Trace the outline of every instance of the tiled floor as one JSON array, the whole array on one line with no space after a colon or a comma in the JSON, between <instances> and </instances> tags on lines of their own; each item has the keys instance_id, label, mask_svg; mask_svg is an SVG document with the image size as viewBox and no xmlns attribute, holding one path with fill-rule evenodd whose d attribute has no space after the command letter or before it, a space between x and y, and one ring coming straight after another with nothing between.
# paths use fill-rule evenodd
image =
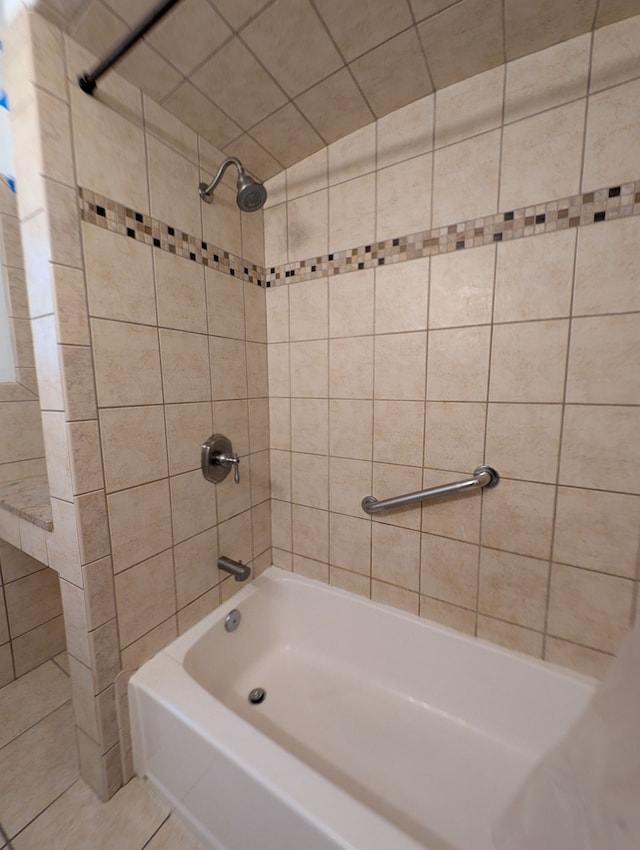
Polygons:
<instances>
[{"instance_id":1,"label":"tiled floor","mask_svg":"<svg viewBox=\"0 0 640 850\"><path fill-rule=\"evenodd\" d=\"M63 657L46 663L0 690L0 850L142 850L198 850L199 846L186 835L164 807L155 800L138 779L132 780L107 803L101 803L79 777L72 714L70 684Z\"/></svg>"}]
</instances>

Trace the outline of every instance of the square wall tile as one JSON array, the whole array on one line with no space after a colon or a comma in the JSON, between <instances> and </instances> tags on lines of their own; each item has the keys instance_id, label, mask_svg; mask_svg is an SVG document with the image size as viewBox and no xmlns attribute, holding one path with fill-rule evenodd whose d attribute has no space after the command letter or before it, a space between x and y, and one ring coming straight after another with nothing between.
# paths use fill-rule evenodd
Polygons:
<instances>
[{"instance_id":1,"label":"square wall tile","mask_svg":"<svg viewBox=\"0 0 640 850\"><path fill-rule=\"evenodd\" d=\"M204 308L205 302L204 272L202 267L185 259L161 250L154 250L154 258L157 296L158 324L163 327L186 331L207 333L207 313ZM208 274L215 275L214 270L208 270Z\"/></svg>"},{"instance_id":2,"label":"square wall tile","mask_svg":"<svg viewBox=\"0 0 640 850\"><path fill-rule=\"evenodd\" d=\"M292 512L292 544L294 553L320 560L327 563L329 548L329 515L326 511L297 505L293 505Z\"/></svg>"},{"instance_id":3,"label":"square wall tile","mask_svg":"<svg viewBox=\"0 0 640 850\"><path fill-rule=\"evenodd\" d=\"M273 192L269 189L269 197L273 197L276 202L286 199L290 200L328 188L328 148L324 148L299 162L282 172L283 182L286 174L286 189L283 185L281 199L278 189Z\"/></svg>"},{"instance_id":4,"label":"square wall tile","mask_svg":"<svg viewBox=\"0 0 640 850\"><path fill-rule=\"evenodd\" d=\"M633 582L619 577L604 575L575 567L553 564L551 576L548 622L548 632L553 636L566 639L604 652L615 652L630 625Z\"/></svg>"},{"instance_id":5,"label":"square wall tile","mask_svg":"<svg viewBox=\"0 0 640 850\"><path fill-rule=\"evenodd\" d=\"M554 513L555 488L551 485L519 481L502 478L498 487L483 492L482 542L485 546L540 558L550 558Z\"/></svg>"},{"instance_id":6,"label":"square wall tile","mask_svg":"<svg viewBox=\"0 0 640 850\"><path fill-rule=\"evenodd\" d=\"M214 433L228 434L232 441L234 449L241 457L249 453L249 404L248 400L215 401L214 408ZM194 467L199 467L199 460Z\"/></svg>"},{"instance_id":7,"label":"square wall tile","mask_svg":"<svg viewBox=\"0 0 640 850\"><path fill-rule=\"evenodd\" d=\"M476 613L467 609L424 596L420 596L420 616L424 618L460 632L474 636L476 632Z\"/></svg>"},{"instance_id":8,"label":"square wall tile","mask_svg":"<svg viewBox=\"0 0 640 850\"><path fill-rule=\"evenodd\" d=\"M168 473L167 458L167 443L165 431L165 421L162 405L141 407L113 408L100 410L100 423L105 480L107 492L123 489L166 477Z\"/></svg>"},{"instance_id":9,"label":"square wall tile","mask_svg":"<svg viewBox=\"0 0 640 850\"><path fill-rule=\"evenodd\" d=\"M406 493L416 492L421 489L422 479L422 471L419 467L402 465L396 462L398 458L389 458L389 463L377 462L373 463L373 492L378 500ZM421 520L421 507L419 503L387 511L375 517L374 521L409 529L420 530Z\"/></svg>"},{"instance_id":10,"label":"square wall tile","mask_svg":"<svg viewBox=\"0 0 640 850\"><path fill-rule=\"evenodd\" d=\"M560 487L558 493L553 556L555 561L633 579L635 574L640 522L640 497L594 490Z\"/></svg>"},{"instance_id":11,"label":"square wall tile","mask_svg":"<svg viewBox=\"0 0 640 850\"><path fill-rule=\"evenodd\" d=\"M289 343L274 343L268 345L267 350L268 385L270 400L273 401L275 397L288 397L290 394L291 380L290 359L290 347Z\"/></svg>"},{"instance_id":12,"label":"square wall tile","mask_svg":"<svg viewBox=\"0 0 640 850\"><path fill-rule=\"evenodd\" d=\"M376 175L376 237L379 241L429 229L431 221L432 154L428 153L379 170Z\"/></svg>"},{"instance_id":13,"label":"square wall tile","mask_svg":"<svg viewBox=\"0 0 640 850\"><path fill-rule=\"evenodd\" d=\"M406 263L377 267L375 274L375 333L387 333L422 330L426 329L429 288L429 259L425 258Z\"/></svg>"},{"instance_id":14,"label":"square wall tile","mask_svg":"<svg viewBox=\"0 0 640 850\"><path fill-rule=\"evenodd\" d=\"M464 140L500 126L502 121L505 69L503 65L483 72L441 89L436 94L437 107L435 133L435 147L440 148Z\"/></svg>"},{"instance_id":15,"label":"square wall tile","mask_svg":"<svg viewBox=\"0 0 640 850\"><path fill-rule=\"evenodd\" d=\"M291 457L292 494L291 499L293 503L315 508L328 509L329 503L329 489L328 478L329 472L328 457L324 456L298 453L294 452Z\"/></svg>"},{"instance_id":16,"label":"square wall tile","mask_svg":"<svg viewBox=\"0 0 640 850\"><path fill-rule=\"evenodd\" d=\"M640 287L636 284L640 274L640 255L632 248L640 239L640 216L600 223L596 226L580 228L578 236L578 245L573 315L580 315L633 311L640 311Z\"/></svg>"},{"instance_id":17,"label":"square wall tile","mask_svg":"<svg viewBox=\"0 0 640 850\"><path fill-rule=\"evenodd\" d=\"M168 481L163 480L118 492L110 495L107 500L112 542L113 566L116 573L171 546L171 510Z\"/></svg>"},{"instance_id":18,"label":"square wall tile","mask_svg":"<svg viewBox=\"0 0 640 850\"><path fill-rule=\"evenodd\" d=\"M373 333L374 272L371 268L338 276L329 280L329 337L342 337L366 335Z\"/></svg>"},{"instance_id":19,"label":"square wall tile","mask_svg":"<svg viewBox=\"0 0 640 850\"><path fill-rule=\"evenodd\" d=\"M506 64L505 119L507 123L553 108L585 96L589 71L591 35L585 34L522 57Z\"/></svg>"},{"instance_id":20,"label":"square wall tile","mask_svg":"<svg viewBox=\"0 0 640 850\"><path fill-rule=\"evenodd\" d=\"M228 339L212 336L209 340L209 350L211 374L211 383L214 400L219 400L247 398L246 347L244 341Z\"/></svg>"},{"instance_id":21,"label":"square wall tile","mask_svg":"<svg viewBox=\"0 0 640 850\"><path fill-rule=\"evenodd\" d=\"M291 450L319 454L326 454L328 450L328 399L291 399Z\"/></svg>"},{"instance_id":22,"label":"square wall tile","mask_svg":"<svg viewBox=\"0 0 640 850\"><path fill-rule=\"evenodd\" d=\"M607 26L602 26L594 32L593 50L590 86L592 92L607 88L637 76L637 45L640 38L640 15L636 14L635 17L625 19Z\"/></svg>"},{"instance_id":23,"label":"square wall tile","mask_svg":"<svg viewBox=\"0 0 640 850\"><path fill-rule=\"evenodd\" d=\"M529 629L479 614L478 621L477 637L487 640L513 651L523 653L538 658L542 658L543 644L543 634Z\"/></svg>"},{"instance_id":24,"label":"square wall tile","mask_svg":"<svg viewBox=\"0 0 640 850\"><path fill-rule=\"evenodd\" d=\"M379 118L377 122L377 167L380 169L398 162L404 161L431 151L433 146L434 95L428 95Z\"/></svg>"},{"instance_id":25,"label":"square wall tile","mask_svg":"<svg viewBox=\"0 0 640 850\"><path fill-rule=\"evenodd\" d=\"M425 392L427 337L425 332L415 333L393 334L386 335L378 334L375 338L374 373L374 398L379 399L424 400Z\"/></svg>"},{"instance_id":26,"label":"square wall tile","mask_svg":"<svg viewBox=\"0 0 640 850\"><path fill-rule=\"evenodd\" d=\"M329 234L328 249L333 252L344 250L369 243L375 239L376 201L376 175L372 173L331 187L329 191Z\"/></svg>"},{"instance_id":27,"label":"square wall tile","mask_svg":"<svg viewBox=\"0 0 640 850\"><path fill-rule=\"evenodd\" d=\"M485 401L487 397L491 329L488 325L465 328L430 331L428 341L427 380L427 399L442 401Z\"/></svg>"},{"instance_id":28,"label":"square wall tile","mask_svg":"<svg viewBox=\"0 0 640 850\"><path fill-rule=\"evenodd\" d=\"M99 406L115 406L137 404L157 404L163 402L158 337L157 329L128 323L93 319L92 324L93 350L97 396Z\"/></svg>"},{"instance_id":29,"label":"square wall tile","mask_svg":"<svg viewBox=\"0 0 640 850\"><path fill-rule=\"evenodd\" d=\"M295 287L285 286L268 289L266 295L266 304L267 336L268 344L289 341L289 293Z\"/></svg>"},{"instance_id":30,"label":"square wall tile","mask_svg":"<svg viewBox=\"0 0 640 850\"><path fill-rule=\"evenodd\" d=\"M499 181L501 130L494 130L437 150L434 155L433 202L433 228L495 213L498 208L498 191Z\"/></svg>"},{"instance_id":31,"label":"square wall tile","mask_svg":"<svg viewBox=\"0 0 640 850\"><path fill-rule=\"evenodd\" d=\"M479 465L483 457L486 416L486 404L477 403L433 402L429 401L426 405L424 463L427 467L446 470L472 471ZM489 462L493 462L489 452L488 455Z\"/></svg>"},{"instance_id":32,"label":"square wall tile","mask_svg":"<svg viewBox=\"0 0 640 850\"><path fill-rule=\"evenodd\" d=\"M431 271L429 313L429 328L442 328L469 325L485 324L491 322L492 314L496 253L495 246L487 246L471 251L454 252L432 257L431 262Z\"/></svg>"},{"instance_id":33,"label":"square wall tile","mask_svg":"<svg viewBox=\"0 0 640 850\"><path fill-rule=\"evenodd\" d=\"M201 210L202 203L197 191L200 180L200 175L198 167L175 151L152 136L147 136L147 146L149 166L149 188L151 203L151 215L200 239L202 233ZM185 191L188 186L194 187L191 192Z\"/></svg>"},{"instance_id":34,"label":"square wall tile","mask_svg":"<svg viewBox=\"0 0 640 850\"><path fill-rule=\"evenodd\" d=\"M424 426L424 403L415 401L398 401L376 400L374 404L374 460L385 462L392 458L400 460L406 465L421 467L422 461Z\"/></svg>"},{"instance_id":35,"label":"square wall tile","mask_svg":"<svg viewBox=\"0 0 640 850\"><path fill-rule=\"evenodd\" d=\"M353 398L369 399L373 398L374 356L374 337L368 336L333 339L329 341L329 395L333 398L355 399Z\"/></svg>"},{"instance_id":36,"label":"square wall tile","mask_svg":"<svg viewBox=\"0 0 640 850\"><path fill-rule=\"evenodd\" d=\"M209 482L204 479L200 469L170 478L172 521L174 543L186 539L191 536L215 525L217 521L216 510L216 492Z\"/></svg>"},{"instance_id":37,"label":"square wall tile","mask_svg":"<svg viewBox=\"0 0 640 850\"><path fill-rule=\"evenodd\" d=\"M543 202L553 198L573 195L579 191L584 133L584 121L586 101L585 99L538 114L506 126L503 133L500 191L500 209L507 211L519 207ZM606 184L596 183L592 188Z\"/></svg>"},{"instance_id":38,"label":"square wall tile","mask_svg":"<svg viewBox=\"0 0 640 850\"><path fill-rule=\"evenodd\" d=\"M209 402L188 404L175 404L165 406L166 429L169 471L171 475L199 468L200 464L200 447L213 431L213 426L211 406Z\"/></svg>"},{"instance_id":39,"label":"square wall tile","mask_svg":"<svg viewBox=\"0 0 640 850\"><path fill-rule=\"evenodd\" d=\"M493 404L488 405L488 415L486 445L486 455L488 462L498 470L501 476L541 482L553 483L557 480L562 414L562 405L506 404Z\"/></svg>"},{"instance_id":40,"label":"square wall tile","mask_svg":"<svg viewBox=\"0 0 640 850\"><path fill-rule=\"evenodd\" d=\"M373 432L373 401L369 400L337 399L331 399L329 403L329 449L330 455L340 457L367 460L372 460Z\"/></svg>"},{"instance_id":41,"label":"square wall tile","mask_svg":"<svg viewBox=\"0 0 640 850\"><path fill-rule=\"evenodd\" d=\"M173 568L173 558L171 552L165 552L115 576L115 589L121 647L127 646L157 626L175 611L175 598ZM149 593L149 587L153 587L153 594Z\"/></svg>"},{"instance_id":42,"label":"square wall tile","mask_svg":"<svg viewBox=\"0 0 640 850\"><path fill-rule=\"evenodd\" d=\"M564 485L635 494L639 493L635 471L640 460L640 448L637 438L640 428L640 408L583 405L567 405L565 415L561 451L561 459L559 483Z\"/></svg>"},{"instance_id":43,"label":"square wall tile","mask_svg":"<svg viewBox=\"0 0 640 850\"><path fill-rule=\"evenodd\" d=\"M522 626L542 630L545 622L549 568L548 562L482 547L480 559L480 573L478 607L479 612Z\"/></svg>"},{"instance_id":44,"label":"square wall tile","mask_svg":"<svg viewBox=\"0 0 640 850\"><path fill-rule=\"evenodd\" d=\"M499 244L496 274L496 288L494 318L496 322L508 322L565 317L570 315L576 239L576 230L566 230Z\"/></svg>"},{"instance_id":45,"label":"square wall tile","mask_svg":"<svg viewBox=\"0 0 640 850\"><path fill-rule=\"evenodd\" d=\"M479 551L477 546L459 541L424 533L421 537L421 567L420 590L422 594L471 609L475 609L477 602Z\"/></svg>"},{"instance_id":46,"label":"square wall tile","mask_svg":"<svg viewBox=\"0 0 640 850\"><path fill-rule=\"evenodd\" d=\"M328 393L328 345L326 340L318 340L316 341L293 342L290 345L291 393L292 397L306 397L310 398L327 397Z\"/></svg>"},{"instance_id":47,"label":"square wall tile","mask_svg":"<svg viewBox=\"0 0 640 850\"><path fill-rule=\"evenodd\" d=\"M283 341L287 339L294 340L325 339L328 335L328 282L324 280L314 280L300 283L289 287L283 287L284 292L288 292L289 300L289 335L282 333L278 334L278 339L269 337L269 342Z\"/></svg>"},{"instance_id":48,"label":"square wall tile","mask_svg":"<svg viewBox=\"0 0 640 850\"><path fill-rule=\"evenodd\" d=\"M161 329L159 334L162 365L162 378L165 403L201 402L210 399L211 389L208 338L203 334L195 334L179 331Z\"/></svg>"},{"instance_id":49,"label":"square wall tile","mask_svg":"<svg viewBox=\"0 0 640 850\"><path fill-rule=\"evenodd\" d=\"M90 315L109 319L155 325L156 321L156 303L153 277L152 248L134 239L125 239L119 234L83 222L82 229L89 310Z\"/></svg>"},{"instance_id":50,"label":"square wall tile","mask_svg":"<svg viewBox=\"0 0 640 850\"><path fill-rule=\"evenodd\" d=\"M330 462L330 511L359 518L363 517L361 502L365 495L371 494L372 488L372 463L368 461L331 457Z\"/></svg>"},{"instance_id":51,"label":"square wall tile","mask_svg":"<svg viewBox=\"0 0 640 850\"><path fill-rule=\"evenodd\" d=\"M217 567L218 548L217 529L209 529L175 546L174 553L177 608L181 609L220 582L222 577Z\"/></svg>"},{"instance_id":52,"label":"square wall tile","mask_svg":"<svg viewBox=\"0 0 640 850\"><path fill-rule=\"evenodd\" d=\"M146 162L145 138L142 128L95 98L88 98L79 88L71 86L70 92L77 179L78 183L108 197L115 198L141 213L150 213L146 168L140 165Z\"/></svg>"},{"instance_id":53,"label":"square wall tile","mask_svg":"<svg viewBox=\"0 0 640 850\"><path fill-rule=\"evenodd\" d=\"M374 602L378 602L411 614L417 615L419 611L420 599L417 592L411 591L397 585L387 583L376 579L372 579L371 584L371 598Z\"/></svg>"},{"instance_id":54,"label":"square wall tile","mask_svg":"<svg viewBox=\"0 0 640 850\"><path fill-rule=\"evenodd\" d=\"M625 404L640 404L640 348L637 343L640 338L640 314L575 318L572 323L567 384L567 399L568 403Z\"/></svg>"},{"instance_id":55,"label":"square wall tile","mask_svg":"<svg viewBox=\"0 0 640 850\"><path fill-rule=\"evenodd\" d=\"M469 492L422 503L422 530L431 534L436 534L440 537L449 537L455 540L462 540L468 543L480 543L480 510L481 502L477 493ZM442 484L448 484L457 480L460 473L448 471L425 469L422 480L422 487L438 487Z\"/></svg>"},{"instance_id":56,"label":"square wall tile","mask_svg":"<svg viewBox=\"0 0 640 850\"><path fill-rule=\"evenodd\" d=\"M351 571L330 565L329 570L329 581L330 585L334 586L365 597L370 599L370 578Z\"/></svg>"},{"instance_id":57,"label":"square wall tile","mask_svg":"<svg viewBox=\"0 0 640 850\"><path fill-rule=\"evenodd\" d=\"M376 171L376 127L374 123L369 124L330 144L327 149L328 159L328 178L330 186L345 182L372 172ZM319 157L319 153L313 156Z\"/></svg>"},{"instance_id":58,"label":"square wall tile","mask_svg":"<svg viewBox=\"0 0 640 850\"><path fill-rule=\"evenodd\" d=\"M369 576L371 569L371 520L363 519L332 513L330 517L330 564L355 572L364 576Z\"/></svg>"},{"instance_id":59,"label":"square wall tile","mask_svg":"<svg viewBox=\"0 0 640 850\"><path fill-rule=\"evenodd\" d=\"M372 578L412 591L418 591L419 587L420 563L420 536L419 532L375 522L372 527Z\"/></svg>"},{"instance_id":60,"label":"square wall tile","mask_svg":"<svg viewBox=\"0 0 640 850\"><path fill-rule=\"evenodd\" d=\"M590 97L586 134L582 185L584 192L599 187L615 185L635 180L640 170L640 155L634 142L640 132L640 78L599 93Z\"/></svg>"},{"instance_id":61,"label":"square wall tile","mask_svg":"<svg viewBox=\"0 0 640 850\"><path fill-rule=\"evenodd\" d=\"M563 400L569 324L568 320L551 321L495 325L493 336L489 397L493 401L553 403Z\"/></svg>"},{"instance_id":62,"label":"square wall tile","mask_svg":"<svg viewBox=\"0 0 640 850\"><path fill-rule=\"evenodd\" d=\"M329 245L328 228L328 190L322 190L306 196L290 201L288 205L288 239L289 261L295 261L326 254Z\"/></svg>"}]
</instances>

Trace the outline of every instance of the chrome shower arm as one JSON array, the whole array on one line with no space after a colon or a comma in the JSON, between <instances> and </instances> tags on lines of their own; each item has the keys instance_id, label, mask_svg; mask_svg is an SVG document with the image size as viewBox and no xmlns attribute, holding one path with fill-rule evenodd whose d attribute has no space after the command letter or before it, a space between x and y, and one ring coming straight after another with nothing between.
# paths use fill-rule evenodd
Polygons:
<instances>
[{"instance_id":1,"label":"chrome shower arm","mask_svg":"<svg viewBox=\"0 0 640 850\"><path fill-rule=\"evenodd\" d=\"M199 192L200 196L203 200L208 200L211 196L213 192L220 182L225 172L230 165L235 165L240 175L244 172L244 168L239 160L234 157L228 157L221 164L215 176L209 185L205 187L204 184L200 184Z\"/></svg>"}]
</instances>

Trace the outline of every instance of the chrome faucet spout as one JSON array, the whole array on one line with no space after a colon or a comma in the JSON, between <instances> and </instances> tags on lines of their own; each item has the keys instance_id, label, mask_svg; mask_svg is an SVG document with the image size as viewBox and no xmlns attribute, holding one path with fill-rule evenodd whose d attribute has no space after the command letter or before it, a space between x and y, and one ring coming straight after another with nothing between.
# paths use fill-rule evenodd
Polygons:
<instances>
[{"instance_id":1,"label":"chrome faucet spout","mask_svg":"<svg viewBox=\"0 0 640 850\"><path fill-rule=\"evenodd\" d=\"M236 581L244 581L250 577L251 573L251 568L240 561L236 561L225 556L220 556L217 561L218 568L234 576Z\"/></svg>"}]
</instances>

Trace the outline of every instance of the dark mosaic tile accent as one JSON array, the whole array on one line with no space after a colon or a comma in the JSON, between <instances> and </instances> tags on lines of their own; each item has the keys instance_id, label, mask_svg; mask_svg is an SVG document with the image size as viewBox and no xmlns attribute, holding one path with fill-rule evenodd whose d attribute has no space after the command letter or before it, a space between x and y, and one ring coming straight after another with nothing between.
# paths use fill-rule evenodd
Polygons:
<instances>
[{"instance_id":1,"label":"dark mosaic tile accent","mask_svg":"<svg viewBox=\"0 0 640 850\"><path fill-rule=\"evenodd\" d=\"M81 216L84 221L139 241L258 286L270 287L321 278L461 250L632 216L640 215L640 179L634 183L623 184L483 217L324 255L266 268L249 263L244 259L144 214L134 211L115 201L83 188L79 191Z\"/></svg>"}]
</instances>

